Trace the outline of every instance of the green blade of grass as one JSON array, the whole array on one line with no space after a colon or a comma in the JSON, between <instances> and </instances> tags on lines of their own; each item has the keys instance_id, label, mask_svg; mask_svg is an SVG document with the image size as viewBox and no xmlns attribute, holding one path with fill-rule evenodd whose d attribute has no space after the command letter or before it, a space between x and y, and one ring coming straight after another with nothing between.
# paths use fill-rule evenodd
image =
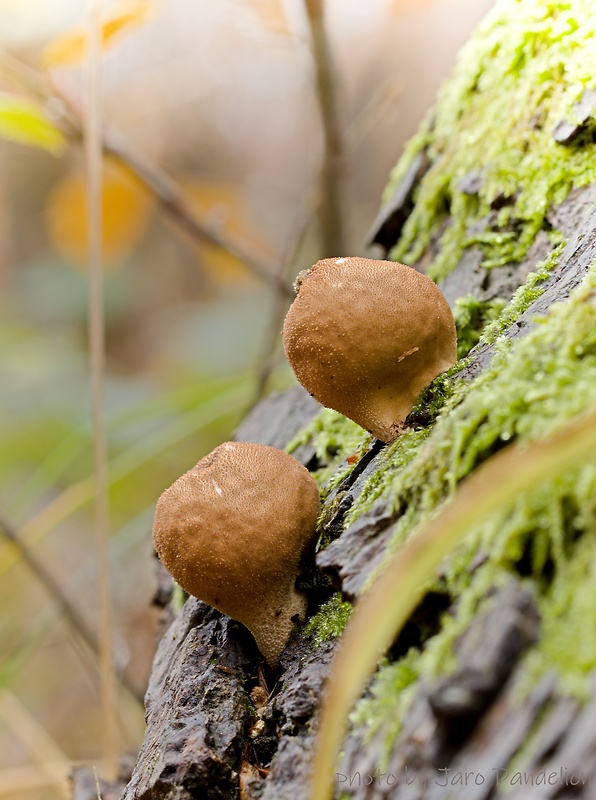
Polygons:
<instances>
[{"instance_id":1,"label":"green blade of grass","mask_svg":"<svg viewBox=\"0 0 596 800\"><path fill-rule=\"evenodd\" d=\"M313 767L311 794L312 800L330 800L333 793L333 770L351 707L362 691L383 652L388 648L420 600L426 585L444 558L451 553L471 530L493 513L511 506L520 494L534 488L545 480L575 465L592 454L596 446L596 412L573 422L553 436L523 448L513 444L484 464L463 482L453 498L400 549L379 579L357 605L345 631L343 640L333 662L324 702Z\"/></svg>"}]
</instances>

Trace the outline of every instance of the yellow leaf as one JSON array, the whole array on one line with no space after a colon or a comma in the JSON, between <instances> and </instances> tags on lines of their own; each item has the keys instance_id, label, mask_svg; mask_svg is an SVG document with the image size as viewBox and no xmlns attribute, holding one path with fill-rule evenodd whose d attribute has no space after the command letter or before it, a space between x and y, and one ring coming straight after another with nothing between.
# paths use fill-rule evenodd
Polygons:
<instances>
[{"instance_id":1,"label":"yellow leaf","mask_svg":"<svg viewBox=\"0 0 596 800\"><path fill-rule=\"evenodd\" d=\"M288 19L281 0L253 0L252 5L254 13L258 16L260 22L269 32L279 35L289 35L290 31Z\"/></svg>"},{"instance_id":2,"label":"yellow leaf","mask_svg":"<svg viewBox=\"0 0 596 800\"><path fill-rule=\"evenodd\" d=\"M185 195L196 217L206 228L217 231L227 240L255 253L262 253L267 258L274 258L274 254L262 239L255 233L254 226L248 219L248 214L238 188L234 185L204 181L193 181L184 183ZM218 246L208 243L201 243L196 245L199 261L216 281L223 283L234 283L240 280L252 280L252 275L240 260Z\"/></svg>"},{"instance_id":3,"label":"yellow leaf","mask_svg":"<svg viewBox=\"0 0 596 800\"><path fill-rule=\"evenodd\" d=\"M48 150L55 154L61 153L65 145L65 138L59 129L47 120L40 106L20 96L6 93L0 93L0 137L20 143Z\"/></svg>"},{"instance_id":4,"label":"yellow leaf","mask_svg":"<svg viewBox=\"0 0 596 800\"><path fill-rule=\"evenodd\" d=\"M107 159L104 163L103 184L103 254L108 266L121 259L136 245L146 230L154 203L153 197L127 169L118 162ZM67 175L59 181L50 194L46 214L50 236L57 251L67 260L78 265L85 265L87 260L87 212L86 179L84 171L80 170Z\"/></svg>"},{"instance_id":5,"label":"yellow leaf","mask_svg":"<svg viewBox=\"0 0 596 800\"><path fill-rule=\"evenodd\" d=\"M86 56L88 45L88 31L84 25L73 29L57 38L46 47L41 56L41 63L46 68L58 67L82 61ZM122 32L143 23L154 9L153 3L148 0L129 0L120 4L114 12L102 21L101 30L101 39L102 49L106 49L112 44L115 37Z\"/></svg>"}]
</instances>

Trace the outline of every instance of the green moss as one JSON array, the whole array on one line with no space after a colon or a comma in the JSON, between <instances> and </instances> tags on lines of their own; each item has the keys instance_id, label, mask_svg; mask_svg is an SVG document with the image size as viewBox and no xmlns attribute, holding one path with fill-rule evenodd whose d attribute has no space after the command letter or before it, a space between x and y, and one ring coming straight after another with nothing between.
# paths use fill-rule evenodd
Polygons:
<instances>
[{"instance_id":1,"label":"green moss","mask_svg":"<svg viewBox=\"0 0 596 800\"><path fill-rule=\"evenodd\" d=\"M558 247L553 250L545 260L536 265L535 270L528 275L524 284L517 289L508 305L504 307L496 318L488 323L479 336L479 341L488 344L494 343L499 336L518 319L543 292L543 288L540 286L557 266L559 261L560 255L566 243L562 242Z\"/></svg>"},{"instance_id":2,"label":"green moss","mask_svg":"<svg viewBox=\"0 0 596 800\"><path fill-rule=\"evenodd\" d=\"M299 447L311 442L314 447L317 460L322 466L312 474L319 486L323 488L322 495L323 499L351 472L358 459L353 464L345 466L341 471L336 467L350 455L362 456L369 448L373 440L371 435L366 432L359 426L339 413L323 407L313 421L298 433L285 448L288 453L292 453Z\"/></svg>"},{"instance_id":3,"label":"green moss","mask_svg":"<svg viewBox=\"0 0 596 800\"><path fill-rule=\"evenodd\" d=\"M387 762L391 753L391 747L401 727L403 714L411 699L419 674L419 652L413 648L397 662L389 664L386 660L381 664L381 668L368 696L360 702L350 717L351 724L365 730L368 742L383 727L383 747L382 760ZM388 763L382 763L380 768L385 769ZM391 709L391 714L387 713L387 708Z\"/></svg>"},{"instance_id":4,"label":"green moss","mask_svg":"<svg viewBox=\"0 0 596 800\"><path fill-rule=\"evenodd\" d=\"M318 537L315 552L323 550L330 544L334 537L331 531L330 524L333 519L339 510L341 503L345 496L346 492L342 491L337 493L332 499L327 501L323 504L321 514L317 522L317 531ZM345 475L345 470L337 470L341 475Z\"/></svg>"},{"instance_id":5,"label":"green moss","mask_svg":"<svg viewBox=\"0 0 596 800\"><path fill-rule=\"evenodd\" d=\"M523 261L538 231L543 229L553 235L545 214L552 205L562 202L571 189L596 181L596 143L588 134L572 146L559 145L552 137L552 129L561 119L574 117L572 108L586 88L596 86L596 49L593 45L596 23L591 0L544 1L540 0L499 0L468 45L462 51L453 76L441 91L435 111L409 146L394 172L388 194L404 174L416 153L425 148L432 165L416 190L415 205L390 256L410 264L418 261L434 237L441 235L439 251L428 272L434 279L442 279L454 268L466 247L475 246L482 250L484 268ZM477 195L466 194L460 189L462 179L472 173L481 175L481 186ZM451 221L444 233L440 233L448 215ZM554 231L553 242L558 245L560 239Z\"/></svg>"},{"instance_id":6,"label":"green moss","mask_svg":"<svg viewBox=\"0 0 596 800\"><path fill-rule=\"evenodd\" d=\"M342 600L341 593L337 592L331 599L321 606L319 610L308 622L304 630L305 635L312 636L317 646L331 638L339 636L343 631L351 614L352 606L349 602Z\"/></svg>"},{"instance_id":7,"label":"green moss","mask_svg":"<svg viewBox=\"0 0 596 800\"><path fill-rule=\"evenodd\" d=\"M299 447L312 441L318 461L326 464L340 456L345 457L349 452L353 452L361 443L365 433L362 428L336 411L322 407L321 410L308 426L301 430L287 446L286 451L291 454Z\"/></svg>"},{"instance_id":8,"label":"green moss","mask_svg":"<svg viewBox=\"0 0 596 800\"><path fill-rule=\"evenodd\" d=\"M540 642L528 652L525 660L525 676L521 689L522 693L528 692L544 674L548 670L554 670L559 676L559 691L583 699L589 698L590 679L596 665L596 605L594 601L594 588L596 581L596 464L575 474L589 491L582 498L581 514L589 513L592 517L586 527L589 532L580 539L563 566L557 570L552 585L544 596L540 606L543 621Z\"/></svg>"},{"instance_id":9,"label":"green moss","mask_svg":"<svg viewBox=\"0 0 596 800\"><path fill-rule=\"evenodd\" d=\"M426 428L418 430L410 430L384 449L377 458L377 468L367 480L363 487L361 492L347 513L344 522L344 526L348 527L360 516L369 509L381 496L388 496L392 477L397 474L412 460L427 437L429 432Z\"/></svg>"},{"instance_id":10,"label":"green moss","mask_svg":"<svg viewBox=\"0 0 596 800\"><path fill-rule=\"evenodd\" d=\"M453 367L436 377L420 394L406 420L406 425L412 428L427 427L431 425L442 411L449 405L457 394L460 382L457 376L468 362L465 358L459 360Z\"/></svg>"},{"instance_id":11,"label":"green moss","mask_svg":"<svg viewBox=\"0 0 596 800\"><path fill-rule=\"evenodd\" d=\"M458 359L464 358L479 341L482 333L488 324L495 321L501 314L506 305L506 301L500 297L487 301L483 301L471 295L468 295L456 301L453 311L457 332L457 351Z\"/></svg>"}]
</instances>

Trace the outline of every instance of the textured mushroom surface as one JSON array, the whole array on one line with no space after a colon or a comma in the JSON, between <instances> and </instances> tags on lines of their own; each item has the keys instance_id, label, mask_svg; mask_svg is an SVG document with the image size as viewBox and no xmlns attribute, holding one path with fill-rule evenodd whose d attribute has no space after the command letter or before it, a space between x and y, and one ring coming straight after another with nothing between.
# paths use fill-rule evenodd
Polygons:
<instances>
[{"instance_id":1,"label":"textured mushroom surface","mask_svg":"<svg viewBox=\"0 0 596 800\"><path fill-rule=\"evenodd\" d=\"M438 375L456 362L456 330L452 313L446 300L432 280L415 270L400 263L352 257L327 259L318 262L300 281L297 296L286 317L283 332L286 355L299 381L320 403L345 415L386 443L395 440L403 430L404 421L421 391Z\"/></svg>"},{"instance_id":2,"label":"textured mushroom surface","mask_svg":"<svg viewBox=\"0 0 596 800\"><path fill-rule=\"evenodd\" d=\"M306 596L295 589L296 577L302 572L305 560L314 550L320 502L318 489L308 470L287 453L265 445L227 441L202 459L161 495L157 505L153 530L154 544L161 561L184 590L245 625L252 633L261 652L271 666L275 666L295 623L303 621L307 606Z\"/></svg>"}]
</instances>

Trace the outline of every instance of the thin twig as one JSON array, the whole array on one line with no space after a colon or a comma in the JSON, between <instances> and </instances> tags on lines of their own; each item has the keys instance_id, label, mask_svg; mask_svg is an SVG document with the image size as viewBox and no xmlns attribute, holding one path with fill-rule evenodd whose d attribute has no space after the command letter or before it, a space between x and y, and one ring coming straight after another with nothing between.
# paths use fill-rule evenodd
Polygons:
<instances>
[{"instance_id":1,"label":"thin twig","mask_svg":"<svg viewBox=\"0 0 596 800\"><path fill-rule=\"evenodd\" d=\"M104 152L115 157L127 166L158 200L164 211L178 226L200 242L216 245L240 260L253 274L290 298L293 294L291 286L280 282L278 261L251 253L249 244L227 239L220 229L209 227L199 220L178 183L159 167L137 151L118 129L104 125L102 132L102 143ZM72 86L66 87L64 79L60 80L55 76L50 80L45 74L30 67L0 48L0 72L45 104L48 117L73 141L82 141L82 120L85 116L85 104L76 94Z\"/></svg>"},{"instance_id":2,"label":"thin twig","mask_svg":"<svg viewBox=\"0 0 596 800\"><path fill-rule=\"evenodd\" d=\"M0 717L9 729L19 740L35 760L47 770L48 777L64 798L68 799L70 795L68 784L68 775L69 759L56 742L22 702L19 698L8 689L4 689L0 694Z\"/></svg>"},{"instance_id":3,"label":"thin twig","mask_svg":"<svg viewBox=\"0 0 596 800\"><path fill-rule=\"evenodd\" d=\"M267 392L269 379L277 363L281 338L280 332L288 305L288 300L284 294L277 292L273 299L273 307L271 313L270 322L264 337L262 351L258 363L262 365L257 378L255 394L249 410L261 400ZM284 282L289 280L293 270L297 255L302 245L308 226L310 215L305 213L296 225L286 255L282 264L281 276Z\"/></svg>"},{"instance_id":4,"label":"thin twig","mask_svg":"<svg viewBox=\"0 0 596 800\"><path fill-rule=\"evenodd\" d=\"M109 559L109 504L107 474L107 444L104 407L105 349L105 319L103 291L102 236L103 224L102 197L102 142L100 48L100 23L98 9L94 0L89 0L88 20L89 55L87 67L87 114L85 118L84 138L87 172L87 212L89 279L89 336L93 426L94 480L95 484L94 521L98 567L99 655L100 670L103 744L109 777L116 777L118 756L116 714L116 684L112 643L113 621Z\"/></svg>"},{"instance_id":5,"label":"thin twig","mask_svg":"<svg viewBox=\"0 0 596 800\"><path fill-rule=\"evenodd\" d=\"M94 655L98 657L99 650L96 635L79 612L77 608L65 594L60 584L20 538L15 529L0 515L0 531L16 550L22 560L43 586L68 624ZM143 694L137 690L125 673L120 678L122 685L133 699L141 705L143 704Z\"/></svg>"},{"instance_id":6,"label":"thin twig","mask_svg":"<svg viewBox=\"0 0 596 800\"><path fill-rule=\"evenodd\" d=\"M17 550L21 559L44 587L68 622L69 624L93 651L97 652L97 642L94 634L76 608L64 594L62 588L56 579L24 544L20 540L16 532L4 519L0 517L0 530L4 536Z\"/></svg>"},{"instance_id":7,"label":"thin twig","mask_svg":"<svg viewBox=\"0 0 596 800\"><path fill-rule=\"evenodd\" d=\"M338 118L334 76L324 22L324 0L304 0L311 32L313 57L315 61L317 93L324 132L325 148L322 176L322 196L319 214L320 220L322 253L323 257L329 257L345 255L342 202L342 184L341 177L343 168L342 139Z\"/></svg>"},{"instance_id":8,"label":"thin twig","mask_svg":"<svg viewBox=\"0 0 596 800\"><path fill-rule=\"evenodd\" d=\"M214 245L226 251L244 264L259 279L272 285L274 289L287 297L292 297L292 291L290 285L281 281L279 274L279 262L273 259L260 259L249 253L247 247L240 247L238 243L225 238L220 231L214 228L206 228L197 218L190 206L180 186L166 173L139 153L133 151L122 134L112 129L105 131L104 142L105 151L116 157L128 166L144 184L158 199L163 209L177 224L194 238L201 242Z\"/></svg>"},{"instance_id":9,"label":"thin twig","mask_svg":"<svg viewBox=\"0 0 596 800\"><path fill-rule=\"evenodd\" d=\"M345 137L347 148L352 151L359 147L366 138L383 123L395 108L399 98L405 87L403 79L392 76L386 79L373 93L366 104L346 128Z\"/></svg>"}]
</instances>

